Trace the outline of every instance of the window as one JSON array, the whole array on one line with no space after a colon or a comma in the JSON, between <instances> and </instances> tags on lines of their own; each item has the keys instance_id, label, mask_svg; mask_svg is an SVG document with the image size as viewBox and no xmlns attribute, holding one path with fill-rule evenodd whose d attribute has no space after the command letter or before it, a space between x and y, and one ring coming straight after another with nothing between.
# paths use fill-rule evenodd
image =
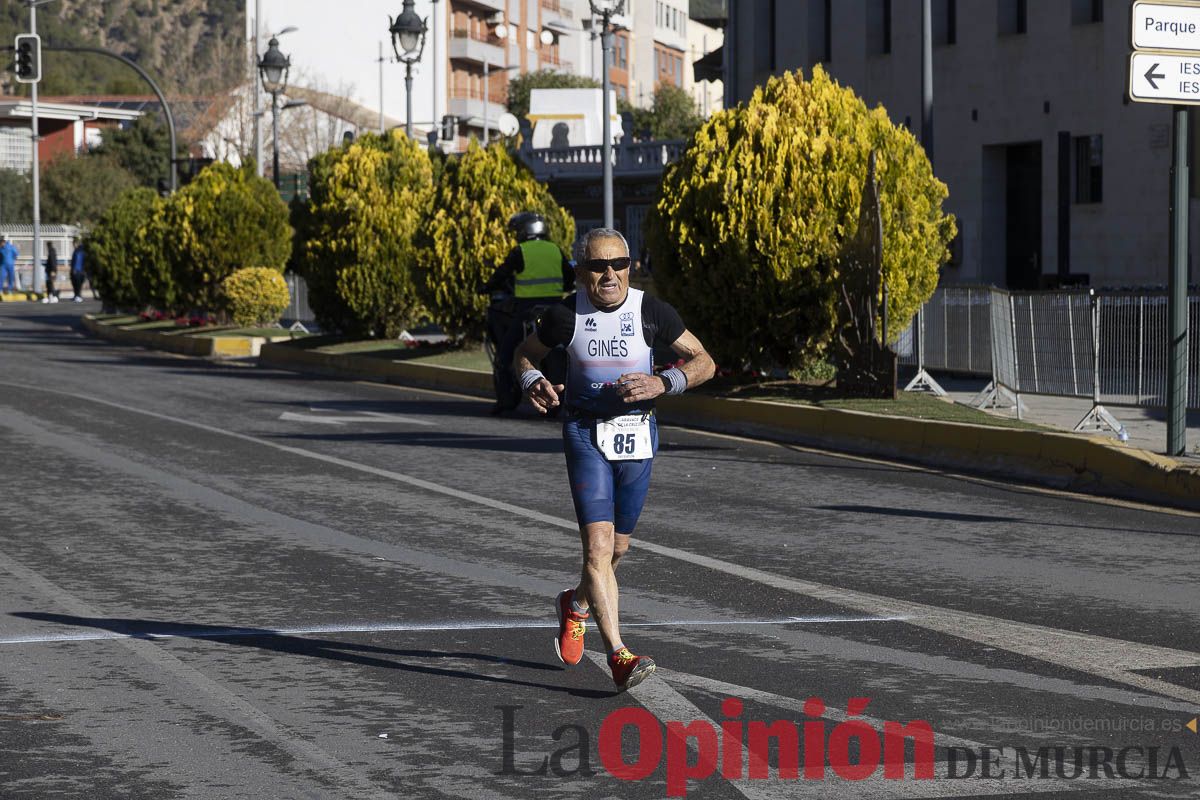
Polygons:
<instances>
[{"instance_id":1,"label":"window","mask_svg":"<svg viewBox=\"0 0 1200 800\"><path fill-rule=\"evenodd\" d=\"M831 60L831 37L832 31L830 21L832 10L832 0L809 0L808 10L809 14L809 23L808 28L810 61L826 63Z\"/></svg>"},{"instance_id":2,"label":"window","mask_svg":"<svg viewBox=\"0 0 1200 800\"><path fill-rule=\"evenodd\" d=\"M1072 25L1082 25L1103 22L1103 0L1071 0L1071 19Z\"/></svg>"},{"instance_id":3,"label":"window","mask_svg":"<svg viewBox=\"0 0 1200 800\"><path fill-rule=\"evenodd\" d=\"M1102 135L1097 135L1074 137L1075 195L1075 202L1079 204L1092 204L1102 202Z\"/></svg>"},{"instance_id":4,"label":"window","mask_svg":"<svg viewBox=\"0 0 1200 800\"><path fill-rule=\"evenodd\" d=\"M956 43L957 14L957 0L932 0L932 32L934 45L952 45Z\"/></svg>"},{"instance_id":5,"label":"window","mask_svg":"<svg viewBox=\"0 0 1200 800\"><path fill-rule=\"evenodd\" d=\"M1027 0L999 0L997 8L998 12L998 34L1003 35L1023 34L1027 32Z\"/></svg>"},{"instance_id":6,"label":"window","mask_svg":"<svg viewBox=\"0 0 1200 800\"><path fill-rule=\"evenodd\" d=\"M892 5L891 0L868 0L867 13L867 39L868 55L881 54L891 53L891 39Z\"/></svg>"}]
</instances>

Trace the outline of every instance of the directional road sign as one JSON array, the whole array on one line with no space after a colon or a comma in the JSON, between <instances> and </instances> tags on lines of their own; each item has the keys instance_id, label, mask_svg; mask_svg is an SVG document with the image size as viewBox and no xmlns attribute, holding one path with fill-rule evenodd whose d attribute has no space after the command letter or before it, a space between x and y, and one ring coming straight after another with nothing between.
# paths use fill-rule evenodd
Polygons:
<instances>
[{"instance_id":1,"label":"directional road sign","mask_svg":"<svg viewBox=\"0 0 1200 800\"><path fill-rule=\"evenodd\" d=\"M1193 56L1142 51L1135 51L1130 55L1129 96L1133 101L1175 104L1200 104L1200 53Z\"/></svg>"},{"instance_id":2,"label":"directional road sign","mask_svg":"<svg viewBox=\"0 0 1200 800\"><path fill-rule=\"evenodd\" d=\"M1139 0L1133 4L1132 43L1134 48L1194 52L1200 52L1200 5L1165 2L1143 2Z\"/></svg>"}]
</instances>

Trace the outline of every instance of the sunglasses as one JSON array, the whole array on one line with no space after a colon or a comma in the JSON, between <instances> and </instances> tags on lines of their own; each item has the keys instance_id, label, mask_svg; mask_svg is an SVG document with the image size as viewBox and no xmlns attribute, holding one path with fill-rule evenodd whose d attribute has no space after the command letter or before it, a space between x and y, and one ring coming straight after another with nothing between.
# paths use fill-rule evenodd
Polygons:
<instances>
[{"instance_id":1,"label":"sunglasses","mask_svg":"<svg viewBox=\"0 0 1200 800\"><path fill-rule=\"evenodd\" d=\"M621 271L629 268L631 263L631 258L627 256L609 259L588 259L583 262L583 267L594 273L605 273L610 267L615 271Z\"/></svg>"}]
</instances>

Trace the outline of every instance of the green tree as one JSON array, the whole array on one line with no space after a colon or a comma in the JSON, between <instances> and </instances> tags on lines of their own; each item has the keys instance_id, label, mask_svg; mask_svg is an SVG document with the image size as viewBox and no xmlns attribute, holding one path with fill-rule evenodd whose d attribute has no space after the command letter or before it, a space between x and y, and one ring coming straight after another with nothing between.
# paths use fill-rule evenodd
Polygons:
<instances>
[{"instance_id":1,"label":"green tree","mask_svg":"<svg viewBox=\"0 0 1200 800\"><path fill-rule=\"evenodd\" d=\"M32 192L30 179L26 174L6 169L0 171L0 225L17 223L24 224L32 218Z\"/></svg>"},{"instance_id":2,"label":"green tree","mask_svg":"<svg viewBox=\"0 0 1200 800\"><path fill-rule=\"evenodd\" d=\"M93 155L60 157L49 164L41 175L41 217L47 222L91 226L125 192L137 185L134 176L110 158Z\"/></svg>"},{"instance_id":3,"label":"green tree","mask_svg":"<svg viewBox=\"0 0 1200 800\"><path fill-rule=\"evenodd\" d=\"M203 169L194 180L170 198L160 214L165 238L164 251L179 293L178 300L182 309L219 310L223 302L222 281L237 269L250 266L272 268L281 272L288 259L292 244L292 231L288 223L288 209L270 181L256 176L251 168L236 168L224 163L215 163Z\"/></svg>"},{"instance_id":4,"label":"green tree","mask_svg":"<svg viewBox=\"0 0 1200 800\"><path fill-rule=\"evenodd\" d=\"M432 200L432 214L419 239L421 249L419 290L434 319L450 334L476 340L482 337L488 300L476 291L516 243L506 225L513 214L522 211L540 212L548 222L551 240L568 253L576 235L573 217L556 203L543 183L539 183L527 169L513 160L506 149L497 143L485 149L473 140L464 154L449 160Z\"/></svg>"},{"instance_id":5,"label":"green tree","mask_svg":"<svg viewBox=\"0 0 1200 800\"><path fill-rule=\"evenodd\" d=\"M102 215L84 242L87 267L92 285L103 300L106 310L114 311L152 305L151 295L163 295L154 299L171 301L174 295L169 286L157 285L152 276L166 272L157 231L151 230L150 223L160 215L164 201L151 189L136 188L121 195Z\"/></svg>"},{"instance_id":6,"label":"green tree","mask_svg":"<svg viewBox=\"0 0 1200 800\"><path fill-rule=\"evenodd\" d=\"M883 262L893 332L899 332L936 287L939 270L956 229L953 218L941 209L948 190L934 175L923 149L910 132L892 123L881 106L871 110L850 89L839 86L818 66L808 82L797 72L774 77L745 104L713 116L696 134L684 157L665 173L658 202L647 219L647 237L653 261L656 287L680 311L722 363L731 366L799 368L824 354L835 328L839 283L836 263L844 244L856 231L868 153L877 151L883 226Z\"/></svg>"},{"instance_id":7,"label":"green tree","mask_svg":"<svg viewBox=\"0 0 1200 800\"><path fill-rule=\"evenodd\" d=\"M103 131L101 144L92 151L91 155L109 158L132 174L140 185L155 188L169 177L169 158L170 146L169 133L166 125L155 117L144 116L139 118L129 128L110 128ZM181 151L186 152L186 146L178 143Z\"/></svg>"},{"instance_id":8,"label":"green tree","mask_svg":"<svg viewBox=\"0 0 1200 800\"><path fill-rule=\"evenodd\" d=\"M704 121L696 109L692 98L683 88L663 82L655 90L648 121L653 139L688 139Z\"/></svg>"},{"instance_id":9,"label":"green tree","mask_svg":"<svg viewBox=\"0 0 1200 800\"><path fill-rule=\"evenodd\" d=\"M413 241L426 216L433 189L431 161L427 150L398 130L385 135L365 134L350 145L332 149L310 160L309 202L297 207L293 217L297 233L293 266L306 279L310 292L310 304L321 328L354 336L395 337L419 317L421 310L413 275L418 253Z\"/></svg>"},{"instance_id":10,"label":"green tree","mask_svg":"<svg viewBox=\"0 0 1200 800\"><path fill-rule=\"evenodd\" d=\"M534 89L600 88L600 83L588 77L568 74L543 69L538 71L526 73L510 80L508 86L507 110L519 118L528 116L530 105L530 92Z\"/></svg>"}]
</instances>

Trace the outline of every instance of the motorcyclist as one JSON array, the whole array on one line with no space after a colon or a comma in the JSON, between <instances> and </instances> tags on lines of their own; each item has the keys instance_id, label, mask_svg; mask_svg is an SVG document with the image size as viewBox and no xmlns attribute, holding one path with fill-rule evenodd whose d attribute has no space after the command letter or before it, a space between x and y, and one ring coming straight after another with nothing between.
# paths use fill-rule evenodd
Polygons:
<instances>
[{"instance_id":1,"label":"motorcyclist","mask_svg":"<svg viewBox=\"0 0 1200 800\"><path fill-rule=\"evenodd\" d=\"M509 226L515 235L518 243L483 286L481 291L492 294L492 301L488 314L488 331L496 350L494 377L496 385L497 401L492 414L499 414L517 407L522 396L510 369L516 349L524 337L524 323L537 309L560 299L574 289L575 277L573 264L557 245L550 241L547 223L541 215L534 212L520 212L510 219Z\"/></svg>"}]
</instances>

